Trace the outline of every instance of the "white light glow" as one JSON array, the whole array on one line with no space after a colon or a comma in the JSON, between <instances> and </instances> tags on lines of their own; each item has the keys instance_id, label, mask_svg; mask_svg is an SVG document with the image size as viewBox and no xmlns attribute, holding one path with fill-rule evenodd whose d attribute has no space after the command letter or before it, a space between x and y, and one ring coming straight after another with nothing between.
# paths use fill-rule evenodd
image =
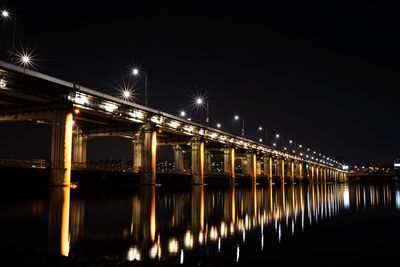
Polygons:
<instances>
[{"instance_id":1,"label":"white light glow","mask_svg":"<svg viewBox=\"0 0 400 267\"><path fill-rule=\"evenodd\" d=\"M3 10L2 12L2 16L5 18L8 18L9 16L9 12L7 10Z\"/></svg>"},{"instance_id":2,"label":"white light glow","mask_svg":"<svg viewBox=\"0 0 400 267\"><path fill-rule=\"evenodd\" d=\"M180 111L180 115L181 117L185 117L186 116L186 112L184 111Z\"/></svg>"},{"instance_id":3,"label":"white light glow","mask_svg":"<svg viewBox=\"0 0 400 267\"><path fill-rule=\"evenodd\" d=\"M180 264L183 264L184 260L184 252L182 248L180 251Z\"/></svg>"},{"instance_id":4,"label":"white light glow","mask_svg":"<svg viewBox=\"0 0 400 267\"><path fill-rule=\"evenodd\" d=\"M143 112L142 112L138 110L135 110L131 112L130 111L129 115L136 119L138 119L142 120L144 117L144 116Z\"/></svg>"},{"instance_id":5,"label":"white light glow","mask_svg":"<svg viewBox=\"0 0 400 267\"><path fill-rule=\"evenodd\" d=\"M188 231L185 233L184 240L184 244L185 248L189 249L193 248L193 236L190 231Z\"/></svg>"},{"instance_id":6,"label":"white light glow","mask_svg":"<svg viewBox=\"0 0 400 267\"><path fill-rule=\"evenodd\" d=\"M135 75L135 76L139 74L139 69L138 68L134 68L132 71L133 75Z\"/></svg>"},{"instance_id":7,"label":"white light glow","mask_svg":"<svg viewBox=\"0 0 400 267\"><path fill-rule=\"evenodd\" d=\"M219 123L218 122L216 126L218 127L216 128L221 128L221 124Z\"/></svg>"},{"instance_id":8,"label":"white light glow","mask_svg":"<svg viewBox=\"0 0 400 267\"><path fill-rule=\"evenodd\" d=\"M350 202L349 189L348 187L344 189L343 196L343 200L344 206L347 210L350 206Z\"/></svg>"},{"instance_id":9,"label":"white light glow","mask_svg":"<svg viewBox=\"0 0 400 267\"><path fill-rule=\"evenodd\" d=\"M178 239L173 238L171 240L170 238L168 245L168 249L169 253L174 254L176 254L178 252L179 248L179 244L177 240Z\"/></svg>"},{"instance_id":10,"label":"white light glow","mask_svg":"<svg viewBox=\"0 0 400 267\"><path fill-rule=\"evenodd\" d=\"M136 246L134 247L130 247L128 250L126 259L129 261L133 261L135 260L139 261L141 260L141 256L140 252Z\"/></svg>"},{"instance_id":11,"label":"white light glow","mask_svg":"<svg viewBox=\"0 0 400 267\"><path fill-rule=\"evenodd\" d=\"M114 110L116 110L118 108L115 104L111 103L105 103L103 106L104 109L108 112L114 112Z\"/></svg>"},{"instance_id":12,"label":"white light glow","mask_svg":"<svg viewBox=\"0 0 400 267\"><path fill-rule=\"evenodd\" d=\"M237 116L236 114L234 117L235 120L238 120L239 118L238 114Z\"/></svg>"}]
</instances>

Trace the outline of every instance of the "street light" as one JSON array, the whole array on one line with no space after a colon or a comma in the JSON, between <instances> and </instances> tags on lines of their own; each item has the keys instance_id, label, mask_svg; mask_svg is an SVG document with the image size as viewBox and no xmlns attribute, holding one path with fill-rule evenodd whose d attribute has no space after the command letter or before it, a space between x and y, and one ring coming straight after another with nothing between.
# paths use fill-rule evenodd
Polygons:
<instances>
[{"instance_id":1,"label":"street light","mask_svg":"<svg viewBox=\"0 0 400 267\"><path fill-rule=\"evenodd\" d=\"M284 139L283 135L277 134L275 136L276 139L281 139L281 144L282 144L281 148L285 147L284 146Z\"/></svg>"},{"instance_id":2,"label":"street light","mask_svg":"<svg viewBox=\"0 0 400 267\"><path fill-rule=\"evenodd\" d=\"M145 85L144 84L145 90L145 106L147 106L147 72L140 70L137 68L133 68L132 70L132 74L135 76L140 76L141 71L142 72L144 73Z\"/></svg>"},{"instance_id":3,"label":"street light","mask_svg":"<svg viewBox=\"0 0 400 267\"><path fill-rule=\"evenodd\" d=\"M6 10L4 10L1 12L2 16L2 17L7 18L9 17L9 12Z\"/></svg>"},{"instance_id":4,"label":"street light","mask_svg":"<svg viewBox=\"0 0 400 267\"><path fill-rule=\"evenodd\" d=\"M199 107L203 107L205 104L206 110L206 125L210 124L209 123L209 106L208 101L206 101L201 97L197 97L195 100L195 104Z\"/></svg>"},{"instance_id":5,"label":"street light","mask_svg":"<svg viewBox=\"0 0 400 267\"><path fill-rule=\"evenodd\" d=\"M244 126L245 128L245 122L243 117L242 121L242 125L241 134L243 137L245 135L245 131ZM235 115L234 118L235 120L239 120L240 119L239 115Z\"/></svg>"},{"instance_id":6,"label":"street light","mask_svg":"<svg viewBox=\"0 0 400 267\"><path fill-rule=\"evenodd\" d=\"M264 127L265 129L265 144L268 145L268 135L267 128L262 126L259 126L258 129L259 131L263 131Z\"/></svg>"},{"instance_id":7,"label":"street light","mask_svg":"<svg viewBox=\"0 0 400 267\"><path fill-rule=\"evenodd\" d=\"M221 124L219 123L218 122L216 126L218 127L216 128L221 128Z\"/></svg>"},{"instance_id":8,"label":"street light","mask_svg":"<svg viewBox=\"0 0 400 267\"><path fill-rule=\"evenodd\" d=\"M185 117L186 115L186 113L183 109L181 112L180 110L180 115L181 117Z\"/></svg>"},{"instance_id":9,"label":"street light","mask_svg":"<svg viewBox=\"0 0 400 267\"><path fill-rule=\"evenodd\" d=\"M14 24L12 44L11 59L11 63L14 63L15 46L15 41L16 29L17 21L17 17L16 13L14 17L13 18L8 10L2 10L1 13L2 18L6 20L10 19L12 20Z\"/></svg>"}]
</instances>

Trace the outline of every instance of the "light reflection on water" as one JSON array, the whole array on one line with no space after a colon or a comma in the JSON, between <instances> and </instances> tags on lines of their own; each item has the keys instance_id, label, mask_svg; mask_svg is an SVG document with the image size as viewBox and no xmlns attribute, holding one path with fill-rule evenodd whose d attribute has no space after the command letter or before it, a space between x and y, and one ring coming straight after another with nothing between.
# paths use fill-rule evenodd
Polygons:
<instances>
[{"instance_id":1,"label":"light reflection on water","mask_svg":"<svg viewBox=\"0 0 400 267\"><path fill-rule=\"evenodd\" d=\"M199 186L177 189L147 186L131 191L118 193L118 189L85 191L80 189L54 188L50 190L47 207L48 214L42 199L30 203L31 216L47 217L47 252L77 258L110 256L121 261L169 261L182 264L186 262L197 263L204 262L204 257L210 255L217 261L219 256L226 262L241 262L246 253L246 258L264 253L283 244L290 243L295 236L300 234L304 237L305 233L316 225L334 218L347 211L355 211L383 207L400 208L400 191L391 185L351 186L343 184L318 184L316 185L284 185L218 188ZM40 231L32 230L31 235L41 235ZM14 220L23 220L26 214Z\"/></svg>"}]
</instances>

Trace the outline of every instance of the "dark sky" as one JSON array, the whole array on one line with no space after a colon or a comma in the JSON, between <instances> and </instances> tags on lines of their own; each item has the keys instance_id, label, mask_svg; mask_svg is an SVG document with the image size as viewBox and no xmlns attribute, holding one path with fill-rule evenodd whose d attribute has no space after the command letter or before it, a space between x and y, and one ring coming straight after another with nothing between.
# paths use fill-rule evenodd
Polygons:
<instances>
[{"instance_id":1,"label":"dark sky","mask_svg":"<svg viewBox=\"0 0 400 267\"><path fill-rule=\"evenodd\" d=\"M17 14L17 47L35 49L36 70L112 94L117 95L116 85L135 80L129 76L129 69L133 64L140 65L149 75L149 105L176 115L182 107L194 118L201 121L201 111L188 110L195 93L204 94L209 102L211 123L221 122L225 130L240 134L241 124L232 120L234 113L244 117L247 138L258 138L257 125L267 126L272 141L272 134L281 133L286 141L291 138L304 145L330 156L341 156L353 162L391 163L400 153L398 109L399 97L399 20L395 7L381 1L356 4L329 2L306 4L298 0L296 4L284 1L261 1L263 5L245 1L217 1L112 1L87 3L83 1L2 1L1 4ZM2 46L11 45L11 25L2 22L0 40ZM138 102L143 103L143 80L136 81Z\"/></svg>"}]
</instances>

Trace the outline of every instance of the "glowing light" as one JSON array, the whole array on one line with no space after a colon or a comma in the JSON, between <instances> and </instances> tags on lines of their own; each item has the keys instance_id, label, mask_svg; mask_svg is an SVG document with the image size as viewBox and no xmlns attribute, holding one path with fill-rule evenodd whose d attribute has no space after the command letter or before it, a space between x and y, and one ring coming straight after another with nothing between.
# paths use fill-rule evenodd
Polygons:
<instances>
[{"instance_id":1,"label":"glowing light","mask_svg":"<svg viewBox=\"0 0 400 267\"><path fill-rule=\"evenodd\" d=\"M5 18L8 18L9 16L9 12L7 10L3 10L2 12L2 16Z\"/></svg>"},{"instance_id":2,"label":"glowing light","mask_svg":"<svg viewBox=\"0 0 400 267\"><path fill-rule=\"evenodd\" d=\"M149 252L149 256L151 259L155 259L158 254L158 253L160 249L158 245L156 244L155 244L150 248Z\"/></svg>"},{"instance_id":3,"label":"glowing light","mask_svg":"<svg viewBox=\"0 0 400 267\"><path fill-rule=\"evenodd\" d=\"M349 189L348 187L344 189L343 196L343 200L344 206L347 210L350 206L350 200Z\"/></svg>"},{"instance_id":4,"label":"glowing light","mask_svg":"<svg viewBox=\"0 0 400 267\"><path fill-rule=\"evenodd\" d=\"M181 112L180 110L180 115L181 117L185 117L186 116L186 112L182 110Z\"/></svg>"},{"instance_id":5,"label":"glowing light","mask_svg":"<svg viewBox=\"0 0 400 267\"><path fill-rule=\"evenodd\" d=\"M226 225L225 222L221 222L221 226L220 229L221 235L222 237L226 237L227 235L227 230L228 230Z\"/></svg>"},{"instance_id":6,"label":"glowing light","mask_svg":"<svg viewBox=\"0 0 400 267\"><path fill-rule=\"evenodd\" d=\"M258 128L260 131L264 129L263 128L262 126L258 126L260 127Z\"/></svg>"},{"instance_id":7,"label":"glowing light","mask_svg":"<svg viewBox=\"0 0 400 267\"><path fill-rule=\"evenodd\" d=\"M7 85L7 76L5 75L1 75L0 78L0 88L5 88Z\"/></svg>"},{"instance_id":8,"label":"glowing light","mask_svg":"<svg viewBox=\"0 0 400 267\"><path fill-rule=\"evenodd\" d=\"M276 138L279 138L281 136L278 134L276 134Z\"/></svg>"},{"instance_id":9,"label":"glowing light","mask_svg":"<svg viewBox=\"0 0 400 267\"><path fill-rule=\"evenodd\" d=\"M185 233L184 240L184 244L185 248L189 249L193 248L193 236L190 231L188 231Z\"/></svg>"},{"instance_id":10,"label":"glowing light","mask_svg":"<svg viewBox=\"0 0 400 267\"><path fill-rule=\"evenodd\" d=\"M199 244L203 244L204 242L204 233L201 231L200 230L199 237Z\"/></svg>"},{"instance_id":11,"label":"glowing light","mask_svg":"<svg viewBox=\"0 0 400 267\"><path fill-rule=\"evenodd\" d=\"M132 74L136 76L137 75L139 74L139 69L138 68L134 68L132 71Z\"/></svg>"},{"instance_id":12,"label":"glowing light","mask_svg":"<svg viewBox=\"0 0 400 267\"><path fill-rule=\"evenodd\" d=\"M73 101L77 104L84 105L88 103L89 102L87 97L83 95L76 95L74 100Z\"/></svg>"},{"instance_id":13,"label":"glowing light","mask_svg":"<svg viewBox=\"0 0 400 267\"><path fill-rule=\"evenodd\" d=\"M108 112L113 112L116 108L117 110L117 106L115 104L109 103L105 103L103 106L104 109Z\"/></svg>"},{"instance_id":14,"label":"glowing light","mask_svg":"<svg viewBox=\"0 0 400 267\"><path fill-rule=\"evenodd\" d=\"M235 120L238 120L239 118L238 114L237 116L236 114L234 117Z\"/></svg>"},{"instance_id":15,"label":"glowing light","mask_svg":"<svg viewBox=\"0 0 400 267\"><path fill-rule=\"evenodd\" d=\"M274 148L276 145L276 143L273 143Z\"/></svg>"},{"instance_id":16,"label":"glowing light","mask_svg":"<svg viewBox=\"0 0 400 267\"><path fill-rule=\"evenodd\" d=\"M170 127L175 129L179 127L180 125L181 124L177 121L172 121L169 123Z\"/></svg>"},{"instance_id":17,"label":"glowing light","mask_svg":"<svg viewBox=\"0 0 400 267\"><path fill-rule=\"evenodd\" d=\"M183 264L184 260L184 252L182 248L180 251L180 264Z\"/></svg>"},{"instance_id":18,"label":"glowing light","mask_svg":"<svg viewBox=\"0 0 400 267\"><path fill-rule=\"evenodd\" d=\"M25 64L31 63L30 62L30 57L27 55L23 55L21 58L22 62Z\"/></svg>"},{"instance_id":19,"label":"glowing light","mask_svg":"<svg viewBox=\"0 0 400 267\"><path fill-rule=\"evenodd\" d=\"M218 252L220 252L221 248L221 238L218 238Z\"/></svg>"},{"instance_id":20,"label":"glowing light","mask_svg":"<svg viewBox=\"0 0 400 267\"><path fill-rule=\"evenodd\" d=\"M131 112L130 111L129 115L136 119L142 120L144 117L144 115L141 111L135 110Z\"/></svg>"},{"instance_id":21,"label":"glowing light","mask_svg":"<svg viewBox=\"0 0 400 267\"><path fill-rule=\"evenodd\" d=\"M240 261L239 260L240 253L240 249L239 244L237 244L236 257L236 262Z\"/></svg>"},{"instance_id":22,"label":"glowing light","mask_svg":"<svg viewBox=\"0 0 400 267\"><path fill-rule=\"evenodd\" d=\"M75 109L74 112L77 116L80 112L80 110L79 109Z\"/></svg>"},{"instance_id":23,"label":"glowing light","mask_svg":"<svg viewBox=\"0 0 400 267\"><path fill-rule=\"evenodd\" d=\"M219 123L218 122L216 126L218 127L216 128L221 128L221 124Z\"/></svg>"},{"instance_id":24,"label":"glowing light","mask_svg":"<svg viewBox=\"0 0 400 267\"><path fill-rule=\"evenodd\" d=\"M264 140L261 138L260 137L259 142L262 142Z\"/></svg>"},{"instance_id":25,"label":"glowing light","mask_svg":"<svg viewBox=\"0 0 400 267\"><path fill-rule=\"evenodd\" d=\"M131 92L128 90L124 90L122 95L124 99L130 99L131 97Z\"/></svg>"},{"instance_id":26,"label":"glowing light","mask_svg":"<svg viewBox=\"0 0 400 267\"><path fill-rule=\"evenodd\" d=\"M179 248L179 244L177 240L178 239L173 238L171 240L170 238L168 245L168 249L169 253L174 254L176 254L178 252Z\"/></svg>"},{"instance_id":27,"label":"glowing light","mask_svg":"<svg viewBox=\"0 0 400 267\"><path fill-rule=\"evenodd\" d=\"M129 261L133 261L135 260L140 261L141 259L141 254L137 247L135 245L134 247L130 247L128 250L126 259Z\"/></svg>"},{"instance_id":28,"label":"glowing light","mask_svg":"<svg viewBox=\"0 0 400 267\"><path fill-rule=\"evenodd\" d=\"M62 185L70 185L71 175L71 168L72 148L72 140L73 120L73 116L72 112L71 112L66 115L65 127L64 148L64 167L65 169L63 183Z\"/></svg>"},{"instance_id":29,"label":"glowing light","mask_svg":"<svg viewBox=\"0 0 400 267\"><path fill-rule=\"evenodd\" d=\"M399 209L400 209L400 191L395 191L395 196L396 208Z\"/></svg>"},{"instance_id":30,"label":"glowing light","mask_svg":"<svg viewBox=\"0 0 400 267\"><path fill-rule=\"evenodd\" d=\"M203 103L203 99L199 97L199 98L196 99L196 104L198 105L202 105Z\"/></svg>"},{"instance_id":31,"label":"glowing light","mask_svg":"<svg viewBox=\"0 0 400 267\"><path fill-rule=\"evenodd\" d=\"M289 140L289 143L292 144L294 142L291 140Z\"/></svg>"},{"instance_id":32,"label":"glowing light","mask_svg":"<svg viewBox=\"0 0 400 267\"><path fill-rule=\"evenodd\" d=\"M69 238L69 234L70 204L70 188L68 187L63 187L62 190L63 195L62 208L61 232L61 249L60 253L64 256L68 256L69 255L70 245Z\"/></svg>"},{"instance_id":33,"label":"glowing light","mask_svg":"<svg viewBox=\"0 0 400 267\"><path fill-rule=\"evenodd\" d=\"M302 148L302 145L300 143L299 148Z\"/></svg>"},{"instance_id":34,"label":"glowing light","mask_svg":"<svg viewBox=\"0 0 400 267\"><path fill-rule=\"evenodd\" d=\"M210 232L210 240L214 241L217 240L218 236L218 232L216 227L214 226L212 226Z\"/></svg>"}]
</instances>

